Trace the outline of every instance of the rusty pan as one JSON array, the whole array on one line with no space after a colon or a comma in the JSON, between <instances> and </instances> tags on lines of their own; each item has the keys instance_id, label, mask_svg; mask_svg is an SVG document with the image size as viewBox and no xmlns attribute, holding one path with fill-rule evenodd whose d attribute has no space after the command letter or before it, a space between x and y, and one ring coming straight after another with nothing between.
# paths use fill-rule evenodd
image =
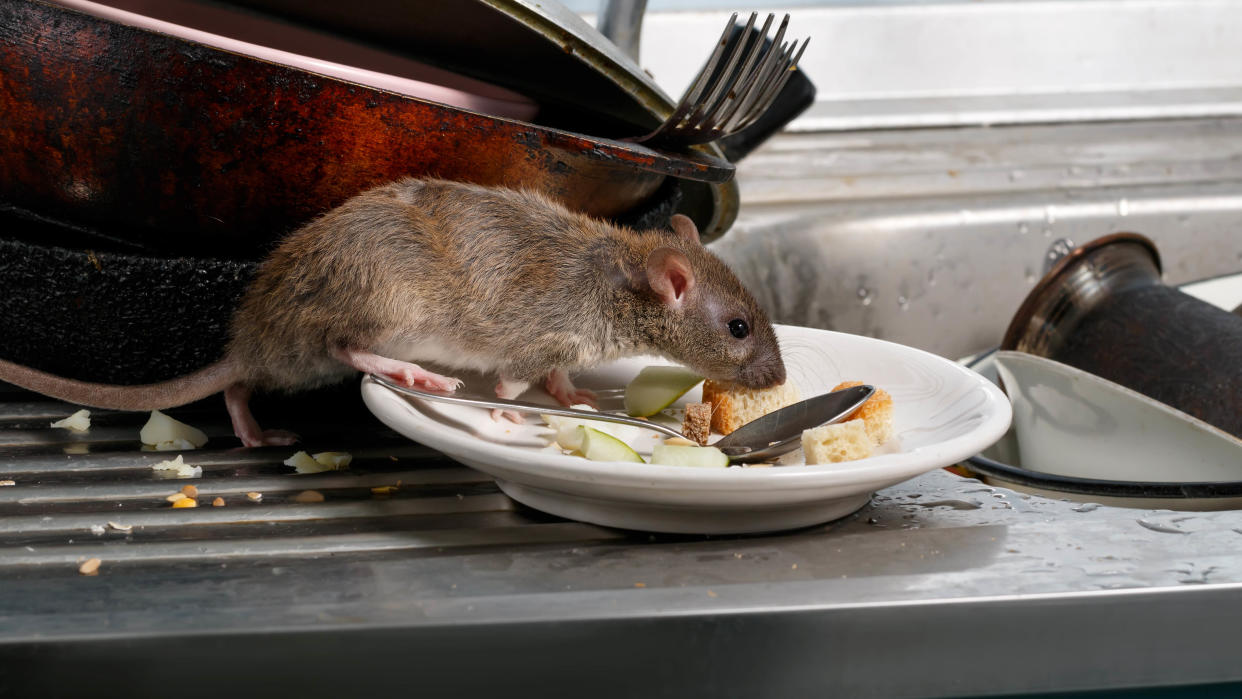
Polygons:
<instances>
[{"instance_id":1,"label":"rusty pan","mask_svg":"<svg viewBox=\"0 0 1242 699\"><path fill-rule=\"evenodd\" d=\"M732 164L700 153L671 155L634 144L603 139L447 106L265 61L34 0L0 2L0 206L126 241L150 253L209 256L253 256L286 232L369 186L403 176L433 176L478 183L539 188L577 210L605 217L617 216L649 202L671 177L719 184L732 178Z\"/></svg>"}]
</instances>

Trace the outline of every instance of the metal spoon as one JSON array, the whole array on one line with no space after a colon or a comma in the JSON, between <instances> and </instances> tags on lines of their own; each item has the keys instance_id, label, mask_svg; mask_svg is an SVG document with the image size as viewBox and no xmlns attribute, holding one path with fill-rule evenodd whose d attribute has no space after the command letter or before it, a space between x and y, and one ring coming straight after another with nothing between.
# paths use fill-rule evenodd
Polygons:
<instances>
[{"instance_id":1,"label":"metal spoon","mask_svg":"<svg viewBox=\"0 0 1242 699\"><path fill-rule=\"evenodd\" d=\"M712 444L728 456L731 462L745 463L767 460L791 451L799 446L802 431L837 421L850 414L870 398L875 389L869 385L861 385L817 396L782 408L748 423ZM460 391L450 394L430 392L397 384L382 376L370 374L372 380L396 392L415 397L456 404L589 419L631 425L677 437L686 438L679 430L656 422L607 412L597 412L468 394Z\"/></svg>"}]
</instances>

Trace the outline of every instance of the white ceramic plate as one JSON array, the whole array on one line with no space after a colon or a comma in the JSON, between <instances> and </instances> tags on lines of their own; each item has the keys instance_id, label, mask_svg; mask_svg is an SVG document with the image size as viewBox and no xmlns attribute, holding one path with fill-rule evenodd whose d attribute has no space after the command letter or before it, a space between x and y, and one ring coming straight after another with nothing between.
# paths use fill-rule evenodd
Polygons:
<instances>
[{"instance_id":1,"label":"white ceramic plate","mask_svg":"<svg viewBox=\"0 0 1242 699\"><path fill-rule=\"evenodd\" d=\"M402 434L495 477L505 493L530 507L568 518L609 526L649 531L710 534L763 532L813 525L845 516L865 504L874 491L974 455L1001 437L1010 425L1010 405L999 389L974 372L933 354L889 342L836 332L788 326L777 327L789 375L805 398L825 392L843 380L860 380L882 387L893 396L895 436L876 457L841 464L707 469L658 465L594 462L545 449L549 432L533 415L524 426L492 421L487 410L407 398L364 378L361 391L366 404L380 420ZM576 377L576 384L597 390L623 387L644 365L668 363L654 358L634 358L613 363ZM473 391L493 384L494 378L458 373ZM702 392L695 388L677 404L699 401ZM551 401L542 391L532 390L522 399Z\"/></svg>"}]
</instances>

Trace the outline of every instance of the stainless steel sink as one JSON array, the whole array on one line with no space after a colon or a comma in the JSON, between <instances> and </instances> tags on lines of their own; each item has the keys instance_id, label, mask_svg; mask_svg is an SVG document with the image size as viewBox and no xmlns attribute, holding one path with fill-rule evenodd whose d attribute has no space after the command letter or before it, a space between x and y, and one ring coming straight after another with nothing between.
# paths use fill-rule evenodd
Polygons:
<instances>
[{"instance_id":1,"label":"stainless steel sink","mask_svg":"<svg viewBox=\"0 0 1242 699\"><path fill-rule=\"evenodd\" d=\"M961 357L997 343L1016 307L1043 272L1043 260L1052 243L1064 238L1079 243L1122 229L1144 233L1160 246L1167 282L1176 284L1242 271L1242 118L1218 118L1139 122L781 135L739 165L742 212L733 230L712 248L734 267L779 322L834 329L889 339L951 357Z\"/></svg>"}]
</instances>

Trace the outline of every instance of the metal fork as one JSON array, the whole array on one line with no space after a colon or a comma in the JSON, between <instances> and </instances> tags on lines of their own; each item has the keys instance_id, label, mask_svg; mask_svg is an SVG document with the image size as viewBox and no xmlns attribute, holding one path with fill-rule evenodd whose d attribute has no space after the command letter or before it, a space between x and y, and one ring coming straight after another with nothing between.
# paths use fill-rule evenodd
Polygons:
<instances>
[{"instance_id":1,"label":"metal fork","mask_svg":"<svg viewBox=\"0 0 1242 699\"><path fill-rule=\"evenodd\" d=\"M655 146L676 147L707 143L740 131L756 121L771 105L796 67L809 41L804 39L800 48L796 39L790 44L782 43L790 15L785 15L774 38L767 44L767 34L775 18L774 14L769 14L760 32L751 32L759 14L753 12L722 66L722 61L738 16L735 12L728 22L712 54L684 94L673 114L657 129L646 135L628 140Z\"/></svg>"}]
</instances>

